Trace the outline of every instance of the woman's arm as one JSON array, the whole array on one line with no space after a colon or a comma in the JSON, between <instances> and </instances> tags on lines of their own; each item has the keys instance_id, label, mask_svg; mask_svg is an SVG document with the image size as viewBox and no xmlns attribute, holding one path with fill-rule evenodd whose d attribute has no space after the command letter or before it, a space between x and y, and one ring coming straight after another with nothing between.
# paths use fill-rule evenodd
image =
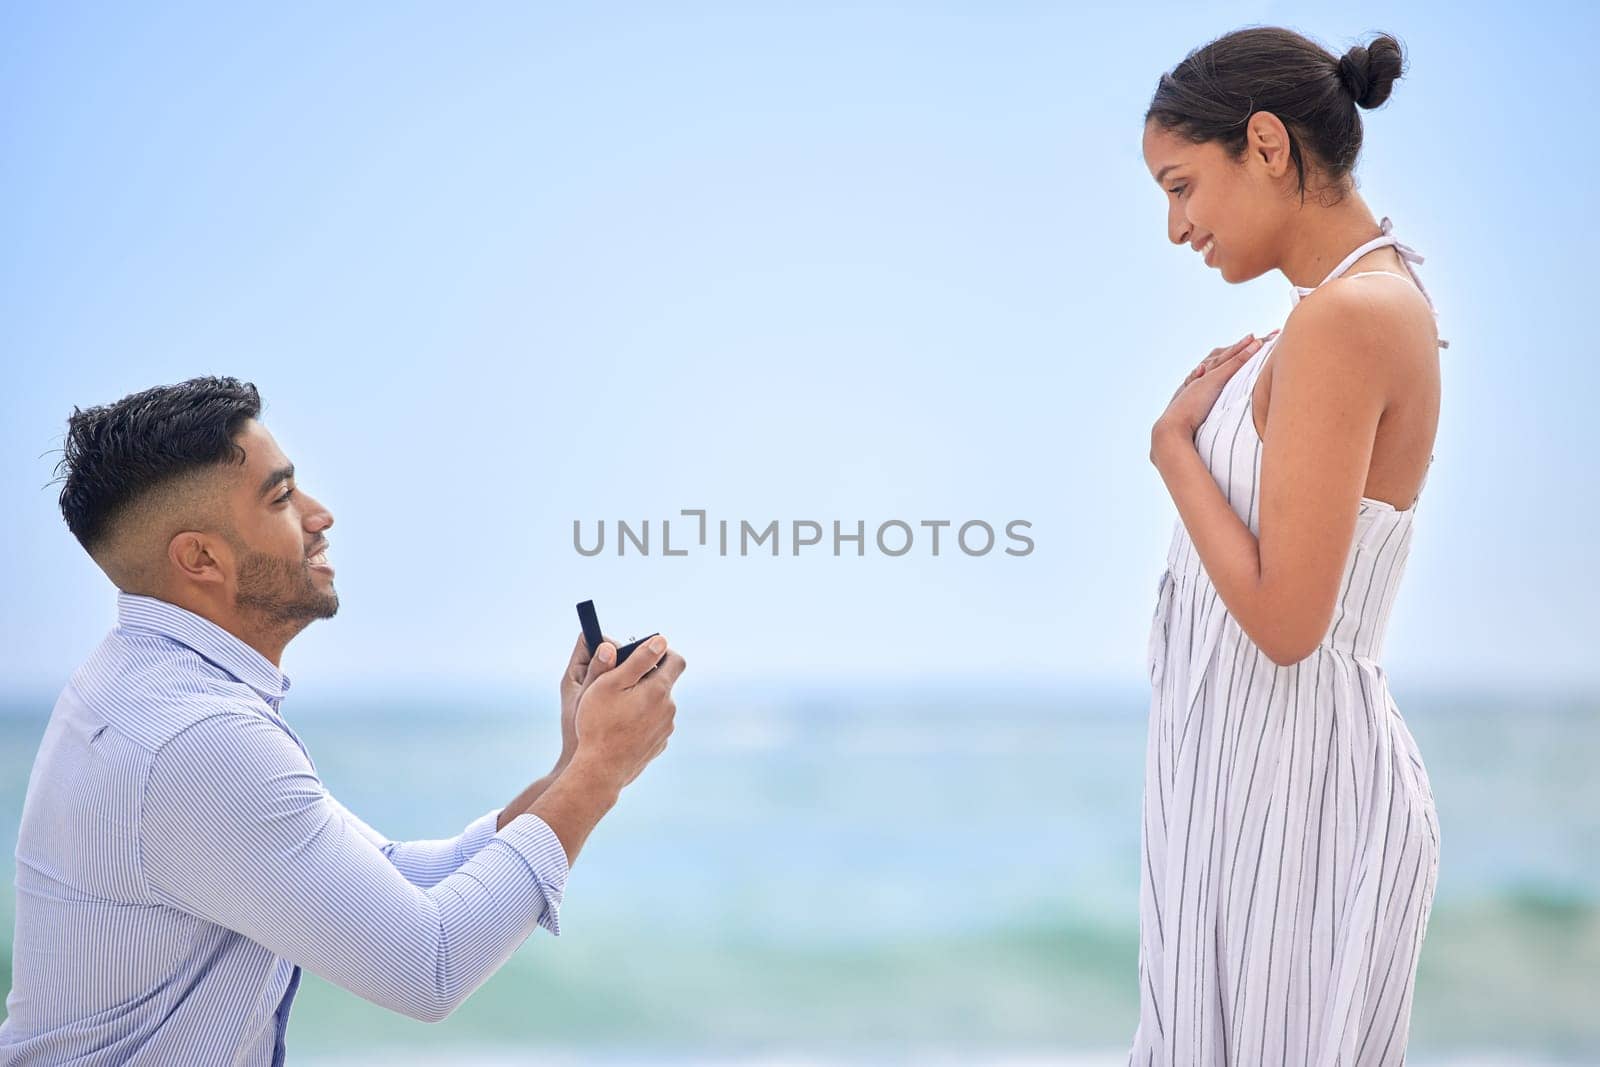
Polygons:
<instances>
[{"instance_id":1,"label":"woman's arm","mask_svg":"<svg viewBox=\"0 0 1600 1067\"><path fill-rule=\"evenodd\" d=\"M1328 629L1352 540L1379 419L1387 403L1396 346L1414 342L1415 317L1392 287L1363 286L1362 279L1339 279L1299 302L1276 344L1261 473L1260 540L1235 513L1196 450L1192 426L1162 420L1152 434L1152 459L1166 484L1211 581L1238 624L1277 665L1289 665L1307 657Z\"/></svg>"}]
</instances>

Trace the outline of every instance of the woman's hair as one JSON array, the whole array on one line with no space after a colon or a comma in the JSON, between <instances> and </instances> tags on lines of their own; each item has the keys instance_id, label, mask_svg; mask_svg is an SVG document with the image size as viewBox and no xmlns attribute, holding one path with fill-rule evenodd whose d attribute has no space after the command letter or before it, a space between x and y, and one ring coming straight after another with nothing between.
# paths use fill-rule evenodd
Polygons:
<instances>
[{"instance_id":1,"label":"woman's hair","mask_svg":"<svg viewBox=\"0 0 1600 1067\"><path fill-rule=\"evenodd\" d=\"M1278 27L1252 27L1229 33L1190 52L1171 72L1162 74L1145 117L1198 143L1220 142L1236 159L1246 151L1246 123L1253 112L1266 111L1278 116L1290 133L1290 154L1298 175L1298 190L1304 199L1307 152L1332 182L1338 183L1352 170L1362 145L1363 125L1356 107L1371 109L1384 104L1404 69L1401 43L1390 34L1379 34L1366 45L1353 47L1339 58L1303 35Z\"/></svg>"}]
</instances>

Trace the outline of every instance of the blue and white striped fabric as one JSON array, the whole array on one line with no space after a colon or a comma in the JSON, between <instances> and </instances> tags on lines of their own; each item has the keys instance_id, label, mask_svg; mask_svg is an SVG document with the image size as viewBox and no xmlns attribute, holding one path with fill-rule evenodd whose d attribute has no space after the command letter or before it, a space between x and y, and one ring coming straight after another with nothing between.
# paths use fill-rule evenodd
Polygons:
<instances>
[{"instance_id":1,"label":"blue and white striped fabric","mask_svg":"<svg viewBox=\"0 0 1600 1067\"><path fill-rule=\"evenodd\" d=\"M118 625L73 677L58 699L33 766L18 839L13 984L0 1034L0 1064L282 1064L286 1023L302 966L377 1004L427 1022L446 1018L541 925L555 935L567 873L566 852L548 824L525 812L496 833L497 809L474 820L457 838L393 843L351 814L327 792L299 738L277 712L290 682L270 661L222 628L191 612L151 597L118 595Z\"/></svg>"}]
</instances>

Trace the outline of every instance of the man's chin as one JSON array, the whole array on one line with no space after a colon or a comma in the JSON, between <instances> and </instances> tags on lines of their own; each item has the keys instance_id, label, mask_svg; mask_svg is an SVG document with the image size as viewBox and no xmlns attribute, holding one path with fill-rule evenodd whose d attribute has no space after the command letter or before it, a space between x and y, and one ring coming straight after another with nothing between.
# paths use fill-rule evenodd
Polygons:
<instances>
[{"instance_id":1,"label":"man's chin","mask_svg":"<svg viewBox=\"0 0 1600 1067\"><path fill-rule=\"evenodd\" d=\"M305 610L304 614L310 620L331 618L336 615L339 605L339 598L337 592L331 586L325 591L318 591L315 595L307 597L302 603Z\"/></svg>"},{"instance_id":2,"label":"man's chin","mask_svg":"<svg viewBox=\"0 0 1600 1067\"><path fill-rule=\"evenodd\" d=\"M339 599L336 593L331 590L291 601L267 600L246 595L236 598L236 604L240 609L251 612L268 624L275 627L286 625L302 628L315 620L335 617L339 606Z\"/></svg>"}]
</instances>

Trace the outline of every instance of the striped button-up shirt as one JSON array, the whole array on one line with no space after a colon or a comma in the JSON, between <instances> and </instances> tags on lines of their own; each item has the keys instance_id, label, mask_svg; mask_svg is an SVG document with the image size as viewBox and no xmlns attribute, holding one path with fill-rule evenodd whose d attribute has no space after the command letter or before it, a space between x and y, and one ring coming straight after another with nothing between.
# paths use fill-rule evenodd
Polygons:
<instances>
[{"instance_id":1,"label":"striped button-up shirt","mask_svg":"<svg viewBox=\"0 0 1600 1067\"><path fill-rule=\"evenodd\" d=\"M498 809L484 814L451 839L392 843L330 796L303 745L278 711L290 681L268 659L211 621L159 599L120 594L117 626L70 680L54 707L32 770L18 838L13 983L0 1032L0 1064L281 1064L288 1013L303 967L375 1003L417 1019L436 1021L448 1016L540 926L558 934L557 914L568 871L565 850L546 822L525 812L496 832Z\"/></svg>"}]
</instances>

